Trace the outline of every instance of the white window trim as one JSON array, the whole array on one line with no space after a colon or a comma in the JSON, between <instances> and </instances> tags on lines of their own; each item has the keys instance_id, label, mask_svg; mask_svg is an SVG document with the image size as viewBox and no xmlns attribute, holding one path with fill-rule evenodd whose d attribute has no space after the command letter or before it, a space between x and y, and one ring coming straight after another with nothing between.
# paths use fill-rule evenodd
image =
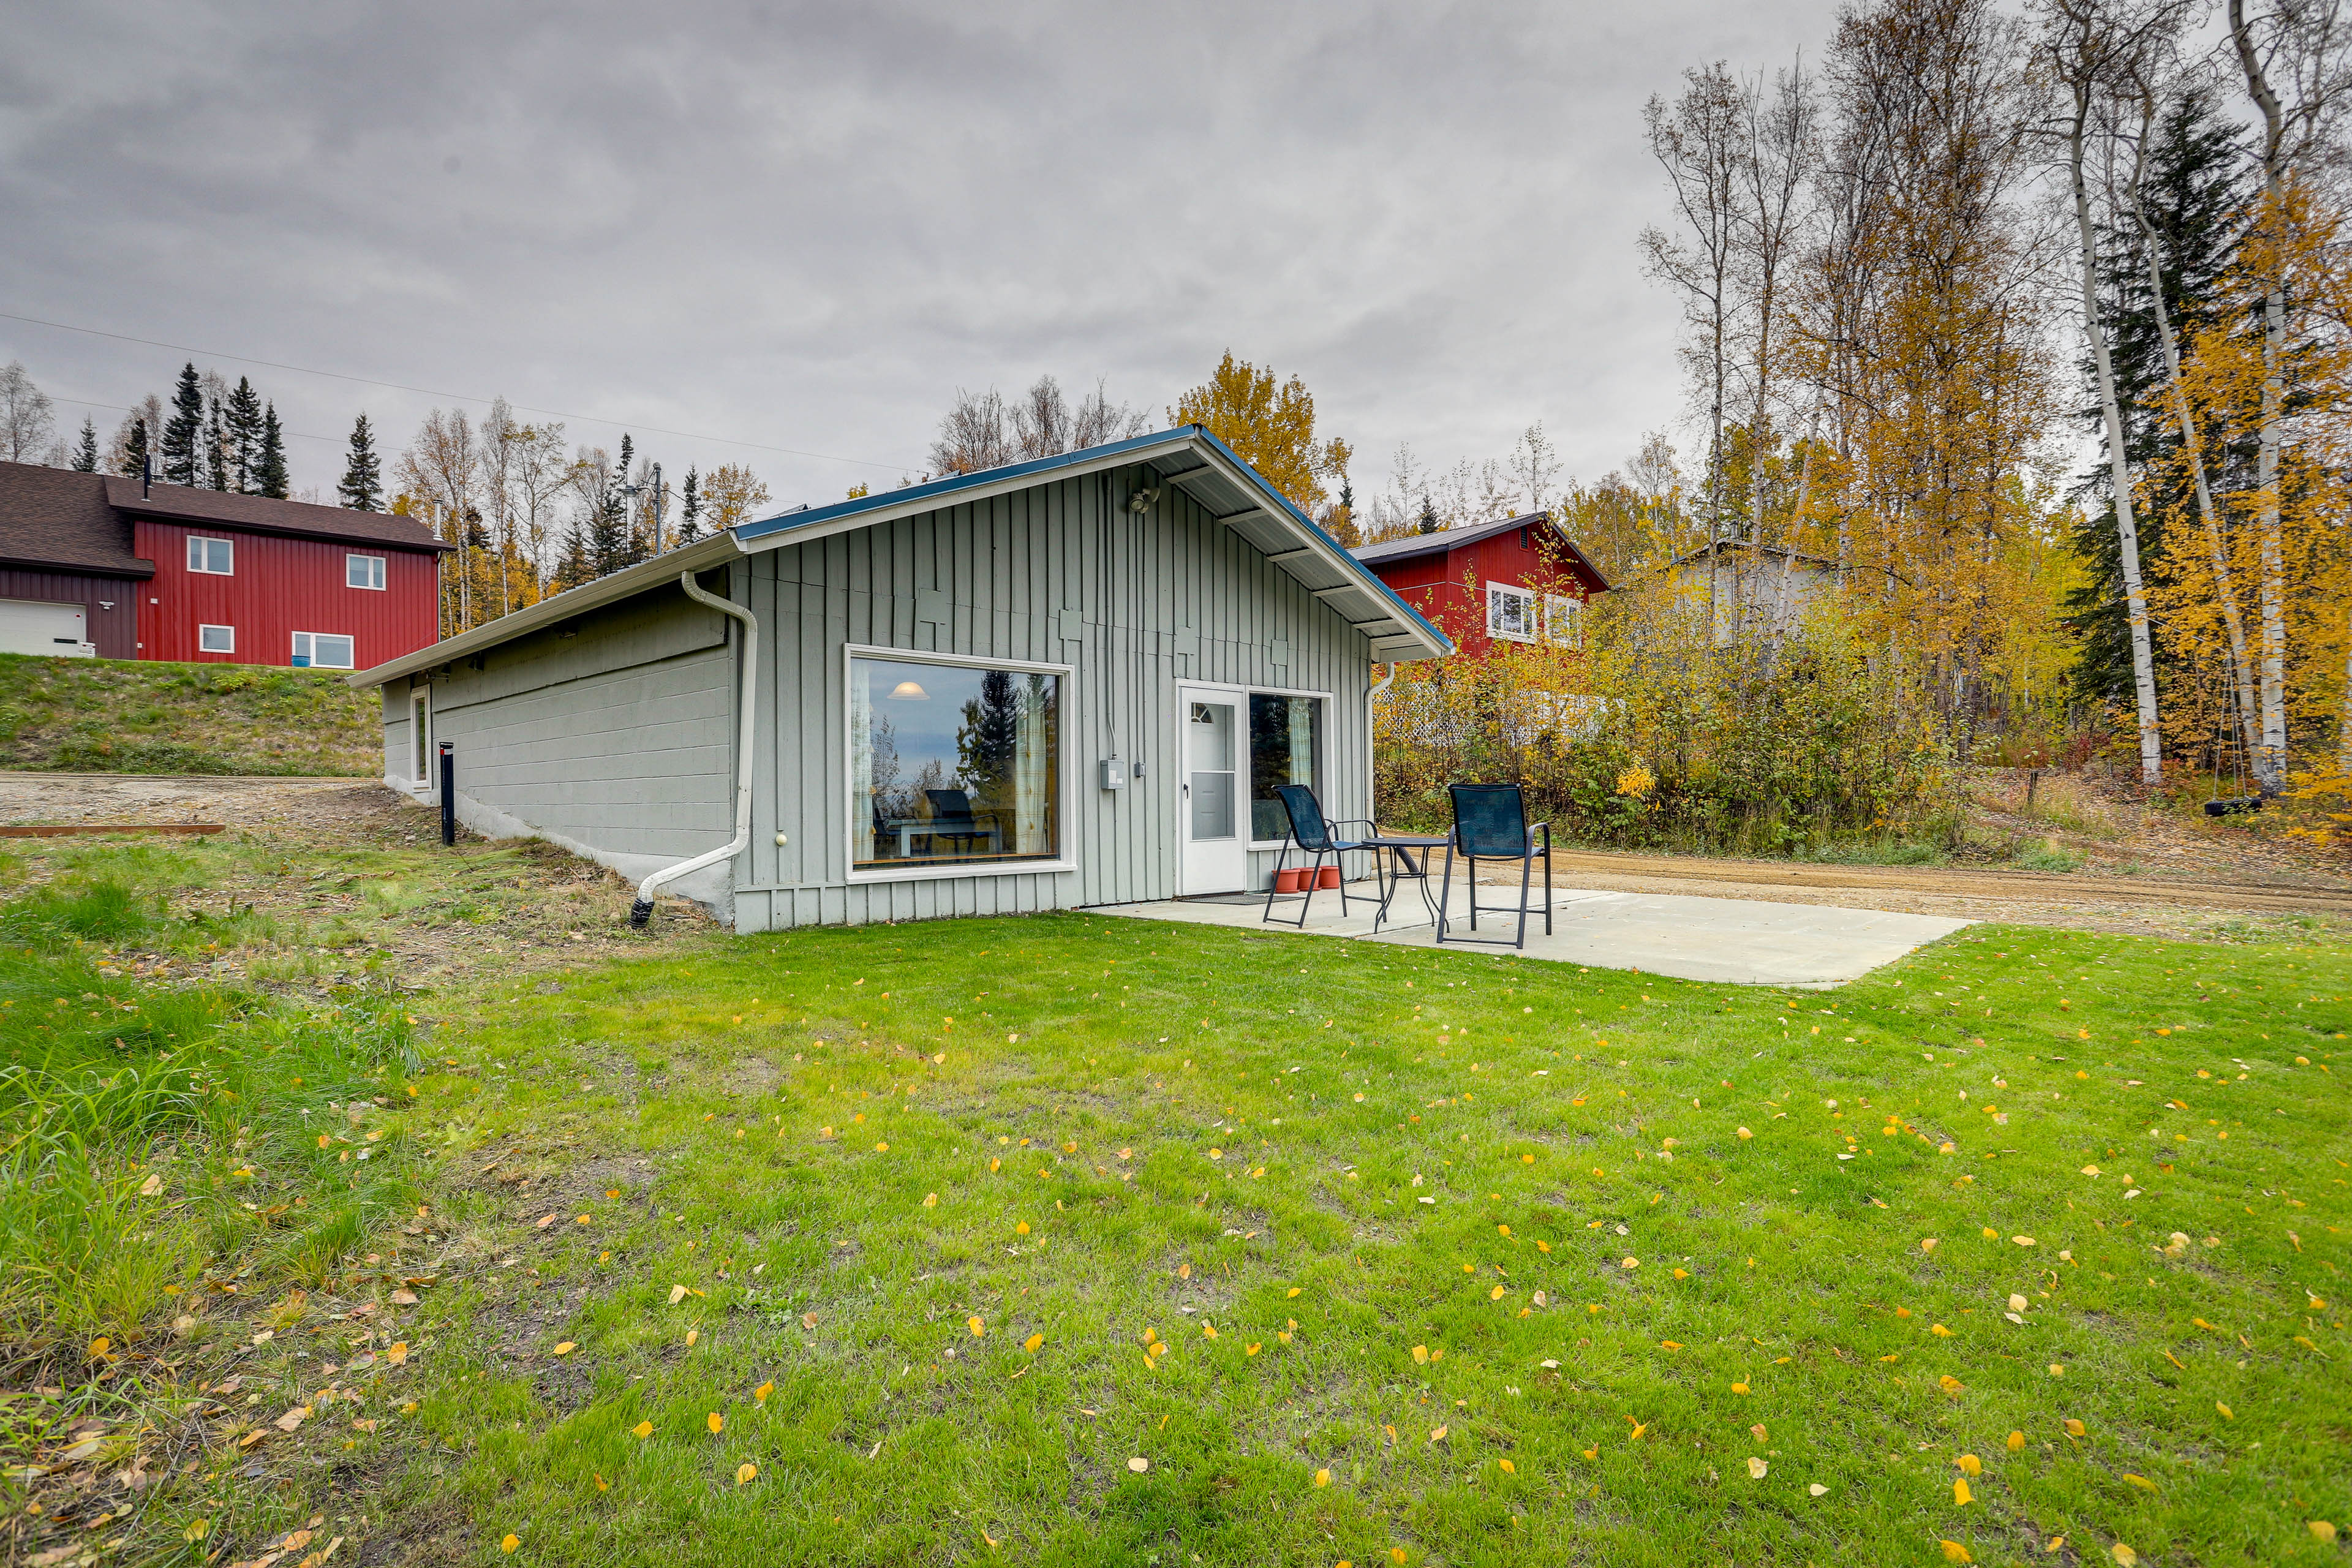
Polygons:
<instances>
[{"instance_id":1,"label":"white window trim","mask_svg":"<svg viewBox=\"0 0 2352 1568\"><path fill-rule=\"evenodd\" d=\"M1537 590L1519 584L1490 581L1486 585L1486 633L1490 638L1533 644L1539 640L1540 595ZM1527 619L1532 628L1525 632L1512 632L1500 629L1493 596L1498 593L1507 594L1523 600L1527 606Z\"/></svg>"},{"instance_id":2,"label":"white window trim","mask_svg":"<svg viewBox=\"0 0 2352 1568\"><path fill-rule=\"evenodd\" d=\"M187 537L188 571L194 574L235 576L235 540L190 533ZM225 572L215 572L203 563L203 557L210 552L199 547L215 542L227 545L229 552L229 569Z\"/></svg>"},{"instance_id":3,"label":"white window trim","mask_svg":"<svg viewBox=\"0 0 2352 1568\"><path fill-rule=\"evenodd\" d=\"M354 552L346 552L346 588L368 591L387 591L388 574L385 557ZM366 583L354 583L351 581L352 563L359 561L371 562L373 567L367 574L379 580Z\"/></svg>"},{"instance_id":4,"label":"white window trim","mask_svg":"<svg viewBox=\"0 0 2352 1568\"><path fill-rule=\"evenodd\" d=\"M1328 764L1334 738L1331 732L1336 712L1335 694L1329 691L1263 686L1250 686L1234 689L1244 693L1242 712L1244 732L1240 738L1242 745L1240 806L1246 813L1254 803L1250 794L1246 726L1247 697L1259 695L1318 699L1324 702L1322 733L1315 761L1318 780L1329 772ZM1248 839L1244 847L1251 852L1278 850L1287 841L1283 837L1270 839ZM1324 797L1319 783L1316 787L1318 802Z\"/></svg>"},{"instance_id":5,"label":"white window trim","mask_svg":"<svg viewBox=\"0 0 2352 1568\"><path fill-rule=\"evenodd\" d=\"M356 668L356 638L350 634L297 631L292 633L289 644L289 658L299 654L299 639L307 637L312 641L310 668L349 670ZM342 665L320 664L317 656L317 642L320 637L340 638L352 644L352 658L354 662Z\"/></svg>"},{"instance_id":6,"label":"white window trim","mask_svg":"<svg viewBox=\"0 0 2352 1568\"><path fill-rule=\"evenodd\" d=\"M1045 875L1076 871L1078 774L1082 769L1076 761L1077 705L1076 670L1071 665L932 652L928 650L844 643L841 695L844 798L850 805L840 825L847 883L857 885L969 878ZM855 773L855 748L846 731L855 704L852 695L856 658L871 658L950 667L1055 675L1059 679L1061 789L1056 805L1062 848L1057 858L999 862L966 862L903 869L857 866L856 859L858 799Z\"/></svg>"},{"instance_id":7,"label":"white window trim","mask_svg":"<svg viewBox=\"0 0 2352 1568\"><path fill-rule=\"evenodd\" d=\"M201 654L225 654L233 656L236 652L236 630L234 626L199 624L199 643L197 651ZM205 634L216 631L227 634L228 645L226 648L205 647Z\"/></svg>"},{"instance_id":8,"label":"white window trim","mask_svg":"<svg viewBox=\"0 0 2352 1568\"><path fill-rule=\"evenodd\" d=\"M1543 611L1545 640L1565 647L1581 648L1585 642L1584 615L1586 601L1575 595L1549 594L1544 596ZM1572 629L1572 635L1565 639L1554 637L1552 616L1555 607L1568 608L1568 624Z\"/></svg>"}]
</instances>

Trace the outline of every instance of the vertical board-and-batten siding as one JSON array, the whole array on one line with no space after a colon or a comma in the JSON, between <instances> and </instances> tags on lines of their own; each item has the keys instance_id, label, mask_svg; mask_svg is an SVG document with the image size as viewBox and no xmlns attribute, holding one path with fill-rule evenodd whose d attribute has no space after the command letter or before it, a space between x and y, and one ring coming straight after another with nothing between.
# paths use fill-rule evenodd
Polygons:
<instances>
[{"instance_id":1,"label":"vertical board-and-batten siding","mask_svg":"<svg viewBox=\"0 0 2352 1568\"><path fill-rule=\"evenodd\" d=\"M467 826L496 837L530 831L635 878L724 843L732 832L737 659L726 618L689 602L674 584L583 616L410 680L428 687L430 739L453 743L458 816ZM386 781L406 789L410 681L384 688ZM715 872L689 890L723 909L726 878ZM430 796L437 781L429 779L418 794Z\"/></svg>"},{"instance_id":2,"label":"vertical board-and-batten siding","mask_svg":"<svg viewBox=\"0 0 2352 1568\"><path fill-rule=\"evenodd\" d=\"M735 909L739 930L999 912L1170 898L1177 889L1181 739L1174 689L1181 679L1328 692L1321 795L1332 817L1367 816L1365 704L1370 654L1361 634L1184 493L1138 468L1063 480L756 554L734 567L738 594L761 623L761 721L751 847L736 861ZM1076 870L853 882L850 877L845 647L851 644L1074 666L1064 721L1064 766L1071 771ZM1097 789L1095 765L1113 751L1147 770L1121 792ZM1129 495L1148 482L1161 490L1156 507L1139 517L1126 510ZM1249 881L1262 889L1273 855L1252 853Z\"/></svg>"}]
</instances>

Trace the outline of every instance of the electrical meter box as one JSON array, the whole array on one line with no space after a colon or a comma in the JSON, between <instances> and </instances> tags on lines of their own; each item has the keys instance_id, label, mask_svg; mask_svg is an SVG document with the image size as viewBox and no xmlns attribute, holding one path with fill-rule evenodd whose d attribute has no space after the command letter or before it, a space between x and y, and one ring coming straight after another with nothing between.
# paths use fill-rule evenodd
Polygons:
<instances>
[{"instance_id":1,"label":"electrical meter box","mask_svg":"<svg viewBox=\"0 0 2352 1568\"><path fill-rule=\"evenodd\" d=\"M1123 760L1113 758L1101 761L1098 764L1100 788L1108 791L1119 790L1125 787L1128 778L1128 765Z\"/></svg>"}]
</instances>

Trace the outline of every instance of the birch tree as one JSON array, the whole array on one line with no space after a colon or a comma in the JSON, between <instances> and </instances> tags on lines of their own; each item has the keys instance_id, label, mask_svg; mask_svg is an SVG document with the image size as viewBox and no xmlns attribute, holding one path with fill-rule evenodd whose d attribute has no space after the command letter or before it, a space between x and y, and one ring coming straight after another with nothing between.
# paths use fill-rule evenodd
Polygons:
<instances>
[{"instance_id":1,"label":"birch tree","mask_svg":"<svg viewBox=\"0 0 2352 1568\"><path fill-rule=\"evenodd\" d=\"M2099 400L2127 607L2140 770L2143 784L2153 790L2162 784L2161 741L2151 634L2134 510L2135 489L2126 444L2106 322L2097 285L2098 250L2086 169L2098 107L2135 67L2140 29L2150 18L2101 0L2053 0L2045 15L2045 55L2068 100L2061 127L2079 251L2082 319Z\"/></svg>"},{"instance_id":2,"label":"birch tree","mask_svg":"<svg viewBox=\"0 0 2352 1568\"><path fill-rule=\"evenodd\" d=\"M2347 95L2345 25L2336 0L2273 0L2263 15L2250 16L2245 0L2228 0L2230 42L2262 125L2263 226L2279 226L2288 185L2300 163L2317 152ZM2255 516L2258 542L2256 595L2259 617L2259 742L2254 752L2254 771L2265 795L2284 787L2288 742L2286 692L2286 564L2281 517L2280 469L2286 416L2286 298L2284 274L2274 272L2263 281L2262 410L2257 451Z\"/></svg>"}]
</instances>

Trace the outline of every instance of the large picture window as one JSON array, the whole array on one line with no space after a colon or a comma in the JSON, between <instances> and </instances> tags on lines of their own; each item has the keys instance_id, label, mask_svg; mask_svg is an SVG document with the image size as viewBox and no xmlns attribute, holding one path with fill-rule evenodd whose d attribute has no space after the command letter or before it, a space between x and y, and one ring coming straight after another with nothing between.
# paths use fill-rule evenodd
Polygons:
<instances>
[{"instance_id":1,"label":"large picture window","mask_svg":"<svg viewBox=\"0 0 2352 1568\"><path fill-rule=\"evenodd\" d=\"M1323 699L1314 697L1260 694L1248 697L1252 838L1259 842L1282 839L1289 828L1286 813L1273 792L1280 785L1297 784L1321 790L1318 765L1321 745Z\"/></svg>"},{"instance_id":2,"label":"large picture window","mask_svg":"<svg viewBox=\"0 0 2352 1568\"><path fill-rule=\"evenodd\" d=\"M1062 854L1061 674L1024 667L950 664L854 654L849 660L853 864L861 870L1057 859Z\"/></svg>"}]
</instances>

